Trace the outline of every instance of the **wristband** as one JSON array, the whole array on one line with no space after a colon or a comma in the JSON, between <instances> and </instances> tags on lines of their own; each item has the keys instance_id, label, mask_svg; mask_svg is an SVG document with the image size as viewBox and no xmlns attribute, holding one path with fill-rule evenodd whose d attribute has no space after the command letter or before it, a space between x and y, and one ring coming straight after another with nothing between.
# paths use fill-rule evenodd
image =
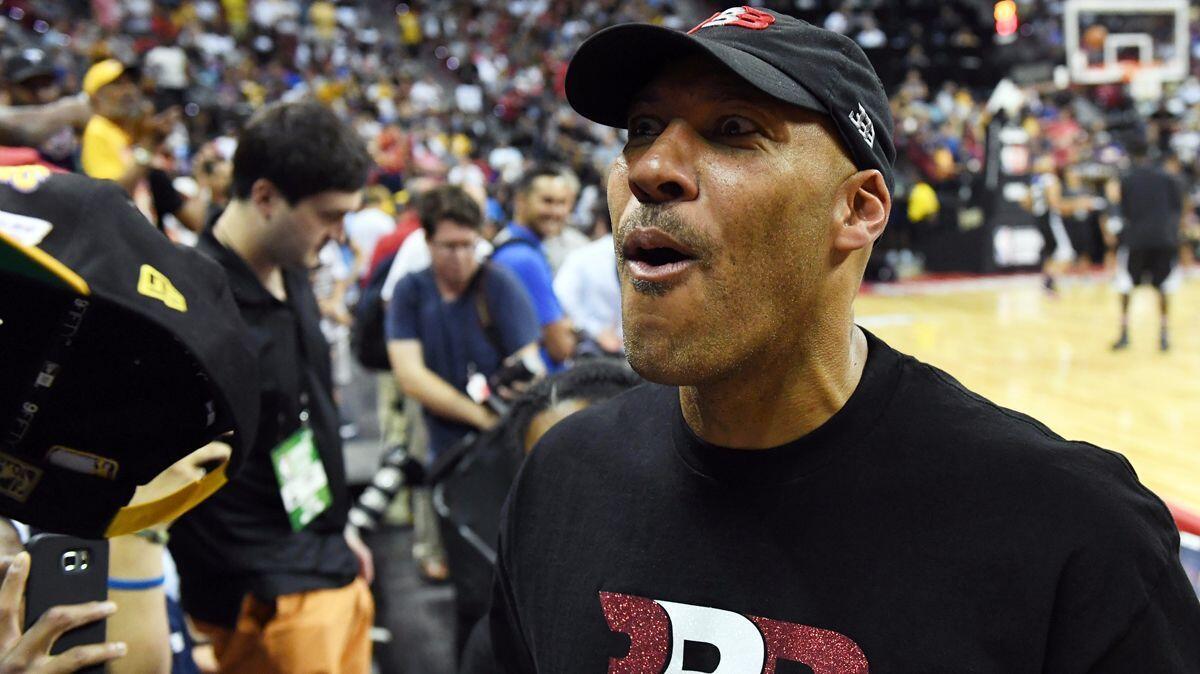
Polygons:
<instances>
[{"instance_id":1,"label":"wristband","mask_svg":"<svg viewBox=\"0 0 1200 674\"><path fill-rule=\"evenodd\" d=\"M161 587L165 584L165 576L161 575L157 577L145 579L126 579L111 577L108 580L108 589L130 591L141 591L155 589Z\"/></svg>"}]
</instances>

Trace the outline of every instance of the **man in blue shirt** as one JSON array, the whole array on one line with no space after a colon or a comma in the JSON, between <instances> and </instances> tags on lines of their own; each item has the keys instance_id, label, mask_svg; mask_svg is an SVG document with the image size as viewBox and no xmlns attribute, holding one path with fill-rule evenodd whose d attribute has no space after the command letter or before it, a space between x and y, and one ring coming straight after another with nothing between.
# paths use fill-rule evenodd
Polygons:
<instances>
[{"instance_id":1,"label":"man in blue shirt","mask_svg":"<svg viewBox=\"0 0 1200 674\"><path fill-rule=\"evenodd\" d=\"M387 309L386 322L389 355L395 375L404 392L422 404L427 422L432 456L446 450L472 430L486 430L495 424L498 418L492 410L466 394L470 380L489 377L510 357L536 361L538 332L536 313L520 283L510 272L492 265L481 264L474 255L483 221L478 204L458 186L437 187L421 197L418 210L431 253L431 268L405 276L397 285Z\"/></svg>"},{"instance_id":2,"label":"man in blue shirt","mask_svg":"<svg viewBox=\"0 0 1200 674\"><path fill-rule=\"evenodd\" d=\"M492 240L497 247L492 259L496 264L512 271L521 281L533 302L541 329L541 339L548 367L555 369L572 356L577 345L573 324L565 315L553 288L553 272L542 246L542 240L558 235L565 226L573 205L574 192L563 168L551 165L539 165L526 172L517 185L514 203L514 220Z\"/></svg>"}]
</instances>

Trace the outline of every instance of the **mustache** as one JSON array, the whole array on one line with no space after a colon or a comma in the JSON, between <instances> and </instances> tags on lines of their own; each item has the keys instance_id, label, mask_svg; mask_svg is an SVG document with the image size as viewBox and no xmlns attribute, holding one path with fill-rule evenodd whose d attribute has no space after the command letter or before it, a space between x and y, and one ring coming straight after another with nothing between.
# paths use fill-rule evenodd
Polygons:
<instances>
[{"instance_id":1,"label":"mustache","mask_svg":"<svg viewBox=\"0 0 1200 674\"><path fill-rule=\"evenodd\" d=\"M643 205L637 208L620 222L615 235L617 256L623 267L624 261L624 242L627 235L637 229L656 228L671 236L694 253L698 261L703 264L711 260L717 246L714 239L686 222L679 214L676 208L672 206Z\"/></svg>"}]
</instances>

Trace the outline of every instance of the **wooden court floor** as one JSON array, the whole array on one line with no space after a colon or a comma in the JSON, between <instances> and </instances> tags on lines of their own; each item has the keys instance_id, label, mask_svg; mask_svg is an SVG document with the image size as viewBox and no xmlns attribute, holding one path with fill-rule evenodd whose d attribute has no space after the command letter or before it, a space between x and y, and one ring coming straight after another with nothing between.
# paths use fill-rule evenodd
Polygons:
<instances>
[{"instance_id":1,"label":"wooden court floor","mask_svg":"<svg viewBox=\"0 0 1200 674\"><path fill-rule=\"evenodd\" d=\"M970 388L1001 404L1035 417L1066 438L1084 440L1126 454L1144 483L1164 499L1200 513L1200 278L1193 274L1172 297L1171 351L1159 352L1157 295L1150 289L1134 290L1131 310L1130 349L1116 354L1109 349L1118 334L1118 298L1106 280L1095 278L1064 281L1057 298L1046 295L1036 277L985 279L968 282L911 283L877 287L858 297L855 320L896 348L943 369Z\"/></svg>"}]
</instances>

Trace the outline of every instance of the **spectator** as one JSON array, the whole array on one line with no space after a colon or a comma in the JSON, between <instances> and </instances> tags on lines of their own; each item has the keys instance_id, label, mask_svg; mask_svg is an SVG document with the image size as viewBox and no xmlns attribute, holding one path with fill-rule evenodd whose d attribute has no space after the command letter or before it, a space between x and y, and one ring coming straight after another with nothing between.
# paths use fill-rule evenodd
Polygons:
<instances>
[{"instance_id":1,"label":"spectator","mask_svg":"<svg viewBox=\"0 0 1200 674\"><path fill-rule=\"evenodd\" d=\"M411 395L424 406L432 450L435 456L474 429L483 431L494 425L497 416L490 409L467 396L468 385L473 377L490 377L511 356L521 357L536 347L536 320L528 299L511 273L479 262L475 254L482 217L477 203L459 187L437 187L421 198L420 217L432 255L431 268L405 276L396 287L386 313L389 350L396 378L406 395Z\"/></svg>"},{"instance_id":2,"label":"spectator","mask_svg":"<svg viewBox=\"0 0 1200 674\"><path fill-rule=\"evenodd\" d=\"M95 178L114 180L136 198L135 192L141 187L152 160L156 145L151 137L142 131L146 113L144 101L138 88L137 73L115 59L108 59L93 65L83 79L83 90L91 99L95 111L83 132L81 163L84 173Z\"/></svg>"},{"instance_id":3,"label":"spectator","mask_svg":"<svg viewBox=\"0 0 1200 674\"><path fill-rule=\"evenodd\" d=\"M128 645L122 642L114 642L77 646L59 655L50 656L49 651L58 638L68 631L113 615L117 608L115 603L108 601L55 607L55 611L46 613L28 630L23 630L20 623L24 593L30 567L29 554L22 551L0 563L4 573L3 583L0 587L0 614L5 618L0 624L0 669L10 672L71 672L112 661L128 654Z\"/></svg>"},{"instance_id":4,"label":"spectator","mask_svg":"<svg viewBox=\"0 0 1200 674\"><path fill-rule=\"evenodd\" d=\"M848 34L851 26L852 7L850 3L846 2L841 4L833 11L827 15L823 23L823 27L827 30L843 34Z\"/></svg>"},{"instance_id":5,"label":"spectator","mask_svg":"<svg viewBox=\"0 0 1200 674\"><path fill-rule=\"evenodd\" d=\"M51 130L45 139L29 139L37 149L42 159L62 169L71 170L75 168L75 154L78 148L78 140L75 127L82 127L90 113L85 99L63 98L63 90L56 70L48 55L39 49L27 49L9 58L5 66L5 79L8 84L8 92L14 106L53 106L57 103L72 106L76 114L65 118L60 114L49 116L60 120L58 127ZM23 121L20 126L30 129Z\"/></svg>"},{"instance_id":6,"label":"spectator","mask_svg":"<svg viewBox=\"0 0 1200 674\"><path fill-rule=\"evenodd\" d=\"M570 184L563 178L563 170L557 166L541 165L526 171L515 189L513 221L497 235L493 242L497 249L492 258L496 265L512 271L521 281L533 302L542 333L543 356L551 370L559 369L575 352L576 339L570 320L565 316L553 289L553 272L542 245L544 239L558 235L564 228L573 200Z\"/></svg>"},{"instance_id":7,"label":"spectator","mask_svg":"<svg viewBox=\"0 0 1200 674\"><path fill-rule=\"evenodd\" d=\"M202 198L187 199L175 189L168 174L157 164L155 154L178 119L178 108L156 115L152 113L152 106L142 96L138 86L139 72L114 59L107 59L92 66L83 79L83 89L91 98L95 111L84 130L82 142L81 163L84 172L91 177L116 181L125 189L144 214L162 228L165 214L175 215L189 230L200 231L210 204Z\"/></svg>"},{"instance_id":8,"label":"spectator","mask_svg":"<svg viewBox=\"0 0 1200 674\"><path fill-rule=\"evenodd\" d=\"M374 185L365 189L362 209L347 216L345 224L346 235L356 254L365 263L360 266L362 277L368 271L366 262L371 258L379 241L384 237L396 231L397 223L395 218L392 193L380 185Z\"/></svg>"},{"instance_id":9,"label":"spectator","mask_svg":"<svg viewBox=\"0 0 1200 674\"><path fill-rule=\"evenodd\" d=\"M569 254L554 280L554 290L562 305L564 312L574 325L593 338L603 351L614 354L623 352L620 287L612 233L610 223L604 235Z\"/></svg>"},{"instance_id":10,"label":"spectator","mask_svg":"<svg viewBox=\"0 0 1200 674\"><path fill-rule=\"evenodd\" d=\"M187 90L190 84L188 57L183 48L172 35L169 39L151 49L144 58L144 68L153 84L155 93L155 107L160 110L183 106L186 102Z\"/></svg>"},{"instance_id":11,"label":"spectator","mask_svg":"<svg viewBox=\"0 0 1200 674\"><path fill-rule=\"evenodd\" d=\"M581 189L580 180L571 171L565 171L562 176L569 189L568 216L558 233L543 239L542 244L553 274L557 275L565 260L570 253L587 245L590 241L587 235L574 226L569 217L574 211Z\"/></svg>"},{"instance_id":12,"label":"spectator","mask_svg":"<svg viewBox=\"0 0 1200 674\"><path fill-rule=\"evenodd\" d=\"M472 395L487 387L487 381L507 360L536 358L537 318L519 282L507 270L479 261L477 253L483 217L478 202L457 186L436 187L421 197L417 208L431 257L430 268L404 276L395 287L387 307L388 350L396 380L405 396L423 407L429 454L434 459L472 431L488 430L497 422L497 414ZM445 579L445 565L429 500L422 498L414 500L415 556L427 578Z\"/></svg>"},{"instance_id":13,"label":"spectator","mask_svg":"<svg viewBox=\"0 0 1200 674\"><path fill-rule=\"evenodd\" d=\"M870 13L866 13L860 19L860 29L855 39L864 50L880 49L886 45L887 39L886 35L879 27L874 15Z\"/></svg>"},{"instance_id":14,"label":"spectator","mask_svg":"<svg viewBox=\"0 0 1200 674\"><path fill-rule=\"evenodd\" d=\"M371 554L347 522L348 501L337 410L333 398L328 346L319 328L319 311L307 276L324 244L341 236L345 215L358 209L370 162L365 146L330 110L312 102L270 105L254 117L242 133L233 161L234 198L214 226L204 232L198 247L224 267L243 317L261 347L259 354L262 408L258 433L241 472L218 493L179 521L171 544L180 568L184 607L212 642L222 672L296 671L368 672L373 604L367 585L373 577Z\"/></svg>"}]
</instances>

